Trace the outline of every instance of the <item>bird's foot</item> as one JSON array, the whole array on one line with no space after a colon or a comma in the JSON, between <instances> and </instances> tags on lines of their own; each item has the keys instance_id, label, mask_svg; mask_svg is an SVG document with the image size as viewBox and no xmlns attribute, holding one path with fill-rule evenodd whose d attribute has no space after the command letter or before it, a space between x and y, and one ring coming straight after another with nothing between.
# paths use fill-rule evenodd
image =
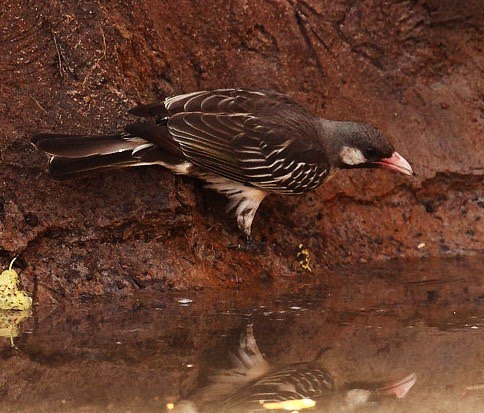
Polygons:
<instances>
[{"instance_id":1,"label":"bird's foot","mask_svg":"<svg viewBox=\"0 0 484 413\"><path fill-rule=\"evenodd\" d=\"M265 244L262 242L256 242L252 236L248 236L246 239L245 243L233 244L229 244L227 248L231 249L253 253L262 253L264 250Z\"/></svg>"}]
</instances>

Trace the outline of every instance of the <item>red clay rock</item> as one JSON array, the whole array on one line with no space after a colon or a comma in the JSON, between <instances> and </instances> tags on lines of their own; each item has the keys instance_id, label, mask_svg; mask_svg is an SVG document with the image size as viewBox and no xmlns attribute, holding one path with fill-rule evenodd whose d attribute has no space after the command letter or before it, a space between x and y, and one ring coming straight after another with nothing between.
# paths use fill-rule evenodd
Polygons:
<instances>
[{"instance_id":1,"label":"red clay rock","mask_svg":"<svg viewBox=\"0 0 484 413\"><path fill-rule=\"evenodd\" d=\"M483 252L482 195L483 152L480 77L483 10L479 1L437 1L397 2L374 0L367 2L333 1L227 2L222 0L205 2L111 1L78 2L71 0L38 2L6 0L0 18L0 173L0 248L4 267L12 256L18 255L25 283L37 302L59 301L103 293L128 294L134 288L175 288L247 285L260 277L278 280L302 271L295 259L295 249L300 242L310 249L315 277L323 274L329 265L401 257ZM53 182L46 174L46 158L29 145L29 136L38 131L83 133L117 131L130 119L126 111L135 104L193 90L232 86L270 88L286 92L313 111L331 119L368 120L388 134L419 175L415 180L381 171L343 173L310 195L296 198L272 197L264 202L254 223L254 234L265 241L265 252L255 255L227 249L228 243L240 241L232 218L223 218L223 200L194 181L175 177L158 167L98 173L67 182Z\"/></svg>"}]
</instances>

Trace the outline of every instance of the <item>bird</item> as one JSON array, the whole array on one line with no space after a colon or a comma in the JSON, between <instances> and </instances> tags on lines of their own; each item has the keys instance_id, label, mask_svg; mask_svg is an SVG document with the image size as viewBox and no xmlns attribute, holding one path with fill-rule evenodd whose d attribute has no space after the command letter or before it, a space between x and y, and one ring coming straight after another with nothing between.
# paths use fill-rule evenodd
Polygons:
<instances>
[{"instance_id":1,"label":"bird","mask_svg":"<svg viewBox=\"0 0 484 413\"><path fill-rule=\"evenodd\" d=\"M380 401L386 397L395 397L400 399L406 396L416 382L416 374L412 373L400 380L381 383L349 383L337 385L332 375L323 365L319 357L325 352L320 351L314 360L280 365L271 365L264 357L259 349L253 333L253 325L249 323L241 334L236 352L230 353L233 368L219 370L211 376L207 385L191 392L187 398L167 403L167 410L176 413L226 413L261 413L271 411L290 411L294 412L309 408L321 412L349 410L359 407L367 406L371 403Z\"/></svg>"},{"instance_id":2,"label":"bird","mask_svg":"<svg viewBox=\"0 0 484 413\"><path fill-rule=\"evenodd\" d=\"M339 170L367 168L386 168L408 175L413 175L412 167L394 148L388 139L374 126L361 122L329 120L313 114L287 95L272 90L250 90L234 88L199 91L169 97L159 102L135 107L128 112L141 119L127 125L122 132L109 135L71 135L51 133L40 133L32 137L32 144L49 156L49 174L56 179L64 179L82 173L103 168L160 165L179 175L185 175L201 179L208 188L223 194L229 199L227 211L234 211L239 228L250 242L252 235L252 222L260 204L268 194L299 195L315 189Z\"/></svg>"}]
</instances>

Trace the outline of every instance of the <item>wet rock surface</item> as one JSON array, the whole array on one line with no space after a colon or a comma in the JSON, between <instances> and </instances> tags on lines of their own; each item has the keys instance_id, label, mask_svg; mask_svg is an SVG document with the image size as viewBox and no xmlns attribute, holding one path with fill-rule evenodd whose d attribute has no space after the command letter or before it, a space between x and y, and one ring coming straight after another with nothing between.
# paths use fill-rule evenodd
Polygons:
<instances>
[{"instance_id":1,"label":"wet rock surface","mask_svg":"<svg viewBox=\"0 0 484 413\"><path fill-rule=\"evenodd\" d=\"M4 267L15 254L27 290L38 304L73 299L89 300L92 296L107 293L130 295L132 290L239 286L262 280L279 282L291 277L308 278L294 257L300 242L310 250L314 277L323 277L333 265L391 258L480 253L483 249L482 213L483 203L482 90L479 85L482 63L482 8L479 1L419 1L415 2L285 1L277 2L217 1L203 2L113 1L5 1L0 19L0 208L0 255ZM263 203L254 223L254 233L265 245L260 254L227 249L228 244L241 241L232 218L224 215L224 200L193 180L178 178L157 167L97 173L70 181L54 182L46 174L46 158L31 147L28 138L37 131L85 133L119 131L130 118L125 112L135 104L193 90L235 86L283 90L316 113L332 119L367 120L382 129L414 167L419 177L410 179L383 171L343 173L310 195L292 198L271 197Z\"/></svg>"}]
</instances>

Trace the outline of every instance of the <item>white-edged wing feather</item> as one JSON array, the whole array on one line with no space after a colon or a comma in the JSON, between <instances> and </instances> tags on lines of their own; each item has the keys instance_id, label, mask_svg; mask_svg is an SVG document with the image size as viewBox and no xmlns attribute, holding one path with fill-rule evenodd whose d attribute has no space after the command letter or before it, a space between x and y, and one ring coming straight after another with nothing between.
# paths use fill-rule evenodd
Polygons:
<instances>
[{"instance_id":1,"label":"white-edged wing feather","mask_svg":"<svg viewBox=\"0 0 484 413\"><path fill-rule=\"evenodd\" d=\"M290 194L302 193L311 190L321 183L329 171L326 165L312 160L313 156L309 152L304 142L295 135L291 136L284 132L279 124L262 120L252 113L222 113L180 112L170 117L168 124L170 133L180 146L185 156L194 163L211 172L247 185L251 185L269 191Z\"/></svg>"}]
</instances>

